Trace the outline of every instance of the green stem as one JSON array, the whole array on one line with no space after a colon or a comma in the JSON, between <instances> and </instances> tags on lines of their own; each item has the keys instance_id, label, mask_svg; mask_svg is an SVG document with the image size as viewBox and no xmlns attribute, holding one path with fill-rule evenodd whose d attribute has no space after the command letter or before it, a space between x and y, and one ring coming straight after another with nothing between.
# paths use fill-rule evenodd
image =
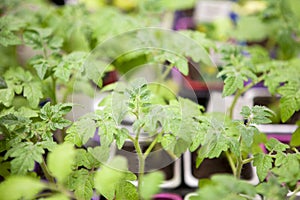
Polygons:
<instances>
[{"instance_id":1,"label":"green stem","mask_svg":"<svg viewBox=\"0 0 300 200\"><path fill-rule=\"evenodd\" d=\"M250 158L246 158L248 159L243 160L243 164L246 164L251 162L255 159L252 157Z\"/></svg>"},{"instance_id":2,"label":"green stem","mask_svg":"<svg viewBox=\"0 0 300 200\"><path fill-rule=\"evenodd\" d=\"M300 154L297 148L293 147L292 150L296 152L294 153Z\"/></svg>"},{"instance_id":3,"label":"green stem","mask_svg":"<svg viewBox=\"0 0 300 200\"><path fill-rule=\"evenodd\" d=\"M228 151L225 152L228 162L229 161L230 166L234 175L235 177L236 175L236 169L235 164L232 158L232 157Z\"/></svg>"},{"instance_id":4,"label":"green stem","mask_svg":"<svg viewBox=\"0 0 300 200\"><path fill-rule=\"evenodd\" d=\"M238 89L238 90L235 95L234 98L234 99L229 109L229 116L232 120L233 119L233 115L234 109L238 100L243 93L244 93L255 85L260 82L264 79L265 75L264 74L257 78L257 79L254 83L254 81L252 82L242 89Z\"/></svg>"},{"instance_id":5,"label":"green stem","mask_svg":"<svg viewBox=\"0 0 300 200\"><path fill-rule=\"evenodd\" d=\"M295 200L296 198L297 193L300 192L300 186L298 186L293 192L292 196L288 199L291 200Z\"/></svg>"},{"instance_id":6,"label":"green stem","mask_svg":"<svg viewBox=\"0 0 300 200\"><path fill-rule=\"evenodd\" d=\"M158 139L162 134L162 132L160 132L151 143L149 147L147 149L144 154L144 158L146 161L146 159L156 144L158 140Z\"/></svg>"},{"instance_id":7,"label":"green stem","mask_svg":"<svg viewBox=\"0 0 300 200\"><path fill-rule=\"evenodd\" d=\"M54 179L51 175L49 170L48 169L48 168L44 159L43 159L41 163L40 164L40 165L45 176L47 180L51 183L55 184L55 180Z\"/></svg>"},{"instance_id":8,"label":"green stem","mask_svg":"<svg viewBox=\"0 0 300 200\"><path fill-rule=\"evenodd\" d=\"M56 79L53 75L51 76L52 82L52 95L53 99L51 100L53 100L53 104L57 104L56 89Z\"/></svg>"},{"instance_id":9,"label":"green stem","mask_svg":"<svg viewBox=\"0 0 300 200\"><path fill-rule=\"evenodd\" d=\"M145 159L138 140L135 140L134 142L134 146L137 152L138 156L139 163L139 167L138 184L138 189L139 199L143 199L141 197L141 185L143 184L143 180L145 165Z\"/></svg>"},{"instance_id":10,"label":"green stem","mask_svg":"<svg viewBox=\"0 0 300 200\"><path fill-rule=\"evenodd\" d=\"M243 165L243 159L241 154L237 160L236 174L236 178L239 179L240 179L242 169ZM242 145L242 136L239 137L239 143L241 147Z\"/></svg>"},{"instance_id":11,"label":"green stem","mask_svg":"<svg viewBox=\"0 0 300 200\"><path fill-rule=\"evenodd\" d=\"M238 159L236 170L235 177L238 179L240 179L242 169L243 165L243 161L240 159Z\"/></svg>"},{"instance_id":12,"label":"green stem","mask_svg":"<svg viewBox=\"0 0 300 200\"><path fill-rule=\"evenodd\" d=\"M172 65L168 65L166 70L164 72L161 77L161 81L165 80L165 79L168 75L172 69L174 67Z\"/></svg>"},{"instance_id":13,"label":"green stem","mask_svg":"<svg viewBox=\"0 0 300 200\"><path fill-rule=\"evenodd\" d=\"M229 116L232 120L233 119L233 115L234 109L238 100L242 94L242 91L239 89L236 93L234 97L233 101L229 109Z\"/></svg>"}]
</instances>

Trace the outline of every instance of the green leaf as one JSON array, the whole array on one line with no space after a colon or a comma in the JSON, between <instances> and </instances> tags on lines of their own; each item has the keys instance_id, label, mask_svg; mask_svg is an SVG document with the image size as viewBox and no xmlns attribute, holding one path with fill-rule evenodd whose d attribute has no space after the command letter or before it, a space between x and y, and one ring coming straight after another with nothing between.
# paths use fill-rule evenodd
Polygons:
<instances>
[{"instance_id":1,"label":"green leaf","mask_svg":"<svg viewBox=\"0 0 300 200\"><path fill-rule=\"evenodd\" d=\"M282 86L278 89L278 93L282 95L281 99L280 100L280 108L281 118L283 122L286 122L295 112L300 110L300 83L299 79L296 80L290 80L290 81ZM298 72L300 68L298 66L295 66L291 64L294 68L298 68L297 70ZM294 73L298 73L293 70L292 72ZM293 77L294 76L290 75L292 79Z\"/></svg>"},{"instance_id":2,"label":"green leaf","mask_svg":"<svg viewBox=\"0 0 300 200\"><path fill-rule=\"evenodd\" d=\"M40 100L43 96L43 95L41 91L41 85L37 82L29 82L25 84L24 83L24 88L23 95L26 97L28 101L30 106L34 108L38 106Z\"/></svg>"},{"instance_id":3,"label":"green leaf","mask_svg":"<svg viewBox=\"0 0 300 200\"><path fill-rule=\"evenodd\" d=\"M300 163L299 154L286 154L286 156L276 157L276 165L277 163L276 167L272 169L272 172L278 176L278 179L280 182L288 184L290 186L296 186L297 183L300 178L300 173L299 169L300 167ZM279 161L277 161L278 158Z\"/></svg>"},{"instance_id":4,"label":"green leaf","mask_svg":"<svg viewBox=\"0 0 300 200\"><path fill-rule=\"evenodd\" d=\"M254 155L254 160L253 165L256 166L257 171L257 175L258 175L260 181L263 181L266 177L268 174L268 173L272 167L273 160L272 159L269 155L263 153L259 153Z\"/></svg>"},{"instance_id":5,"label":"green leaf","mask_svg":"<svg viewBox=\"0 0 300 200\"><path fill-rule=\"evenodd\" d=\"M5 47L12 45L18 45L22 43L19 37L17 36L13 33L9 31L5 30L1 30L0 33L0 44L4 46Z\"/></svg>"},{"instance_id":6,"label":"green leaf","mask_svg":"<svg viewBox=\"0 0 300 200\"><path fill-rule=\"evenodd\" d=\"M92 198L93 195L94 179L93 173L91 173L87 170L85 169L81 169L79 170L74 172L69 176L68 181L69 188L73 191L75 191L74 193L77 199L84 199L88 200Z\"/></svg>"},{"instance_id":7,"label":"green leaf","mask_svg":"<svg viewBox=\"0 0 300 200\"><path fill-rule=\"evenodd\" d=\"M247 196L251 198L252 199L254 199L255 193L256 195L254 186L247 182L239 179L237 179L231 175L226 175L222 174L224 175L215 175L211 177L211 182L208 184L206 184L198 190L198 195L200 195L194 198L197 199L205 199L209 200L212 199L233 200L246 200L246 198L242 196Z\"/></svg>"},{"instance_id":8,"label":"green leaf","mask_svg":"<svg viewBox=\"0 0 300 200\"><path fill-rule=\"evenodd\" d=\"M282 165L286 160L286 154L282 152L277 152L275 156L276 160L275 161L275 166L277 167Z\"/></svg>"},{"instance_id":9,"label":"green leaf","mask_svg":"<svg viewBox=\"0 0 300 200\"><path fill-rule=\"evenodd\" d=\"M50 49L54 50L58 50L62 47L63 43L63 39L59 37L53 37L53 39L52 37L48 43Z\"/></svg>"},{"instance_id":10,"label":"green leaf","mask_svg":"<svg viewBox=\"0 0 300 200\"><path fill-rule=\"evenodd\" d=\"M23 39L25 43L26 44L30 46L34 49L43 49L43 41L38 32L34 30L29 30L25 31L23 35Z\"/></svg>"},{"instance_id":11,"label":"green leaf","mask_svg":"<svg viewBox=\"0 0 300 200\"><path fill-rule=\"evenodd\" d=\"M43 148L44 149L46 149L51 152L52 151L53 151L58 144L56 142L49 140L51 141L44 141L38 142L35 144Z\"/></svg>"},{"instance_id":12,"label":"green leaf","mask_svg":"<svg viewBox=\"0 0 300 200\"><path fill-rule=\"evenodd\" d=\"M54 75L61 80L65 82L68 82L70 78L71 74L71 70L69 66L70 65L68 65L64 63L60 63L55 69Z\"/></svg>"},{"instance_id":13,"label":"green leaf","mask_svg":"<svg viewBox=\"0 0 300 200\"><path fill-rule=\"evenodd\" d=\"M12 176L0 184L0 189L1 199L11 200L26 199L33 199L35 195L36 195L40 192L45 188L44 184L38 180L31 177L19 176Z\"/></svg>"},{"instance_id":14,"label":"green leaf","mask_svg":"<svg viewBox=\"0 0 300 200\"><path fill-rule=\"evenodd\" d=\"M7 85L3 77L0 76L0 89L6 89L7 87Z\"/></svg>"},{"instance_id":15,"label":"green leaf","mask_svg":"<svg viewBox=\"0 0 300 200\"><path fill-rule=\"evenodd\" d=\"M47 124L51 130L62 129L65 127L69 126L71 123L70 121L64 118L64 115L68 113L71 109L72 108L72 104L68 103L63 104L59 104L51 106L50 103L51 102L48 102L42 107L40 115L40 118L47 122Z\"/></svg>"},{"instance_id":16,"label":"green leaf","mask_svg":"<svg viewBox=\"0 0 300 200\"><path fill-rule=\"evenodd\" d=\"M225 79L224 84L225 84L224 86L223 93L223 97L228 96L232 94L238 89L242 89L243 87L244 80L243 80L241 76L229 76Z\"/></svg>"},{"instance_id":17,"label":"green leaf","mask_svg":"<svg viewBox=\"0 0 300 200\"><path fill-rule=\"evenodd\" d=\"M14 98L14 91L12 89L8 88L6 89L0 89L0 103L2 103L7 107L11 105Z\"/></svg>"},{"instance_id":18,"label":"green leaf","mask_svg":"<svg viewBox=\"0 0 300 200\"><path fill-rule=\"evenodd\" d=\"M132 173L126 172L127 168L127 159L119 156L116 156L108 165L108 166L104 165L98 172L97 170L94 181L96 190L102 195L109 200L113 200L115 197L116 192L120 189L120 185L124 185L124 182L135 180L136 178ZM131 190L127 191L124 192L128 193L129 194L122 194L128 196L133 191Z\"/></svg>"},{"instance_id":19,"label":"green leaf","mask_svg":"<svg viewBox=\"0 0 300 200\"><path fill-rule=\"evenodd\" d=\"M287 193L288 193L288 189L281 184L274 176L271 176L268 180L267 182L260 183L256 188L256 189L258 193L263 195L266 199L279 200L286 199Z\"/></svg>"},{"instance_id":20,"label":"green leaf","mask_svg":"<svg viewBox=\"0 0 300 200\"><path fill-rule=\"evenodd\" d=\"M163 149L168 150L173 150L174 148L174 146L176 142L176 137L174 135L170 134L165 134L161 139L161 141L160 141L163 148Z\"/></svg>"},{"instance_id":21,"label":"green leaf","mask_svg":"<svg viewBox=\"0 0 300 200\"><path fill-rule=\"evenodd\" d=\"M163 62L167 61L172 65L173 65L184 75L188 75L189 68L188 67L188 60L180 55L179 55L165 51L162 52L162 53L155 56L154 59L156 61L160 63L165 63Z\"/></svg>"},{"instance_id":22,"label":"green leaf","mask_svg":"<svg viewBox=\"0 0 300 200\"><path fill-rule=\"evenodd\" d=\"M160 190L160 189L159 185L163 182L164 178L164 174L161 172L157 171L157 172L150 173L144 176L143 179L142 183L139 184L141 184L140 187L141 190L140 191L141 194L143 199L147 200L152 199L153 195L159 192Z\"/></svg>"},{"instance_id":23,"label":"green leaf","mask_svg":"<svg viewBox=\"0 0 300 200\"><path fill-rule=\"evenodd\" d=\"M124 181L119 184L117 189L116 190L116 195L115 199L118 200L130 199L131 200L139 200L139 199L136 187L131 183L126 181Z\"/></svg>"},{"instance_id":24,"label":"green leaf","mask_svg":"<svg viewBox=\"0 0 300 200\"><path fill-rule=\"evenodd\" d=\"M270 123L273 121L270 119L274 114L274 112L266 107L264 106L260 106L256 105L250 109L249 107L245 106L243 106L241 113L242 116L247 120L247 124L263 124Z\"/></svg>"},{"instance_id":25,"label":"green leaf","mask_svg":"<svg viewBox=\"0 0 300 200\"><path fill-rule=\"evenodd\" d=\"M87 150L82 149L78 149L77 151L76 149L76 154L75 161L76 167L84 167L88 169L97 168L100 166L100 161L97 160L91 153L86 151Z\"/></svg>"},{"instance_id":26,"label":"green leaf","mask_svg":"<svg viewBox=\"0 0 300 200\"><path fill-rule=\"evenodd\" d=\"M23 25L24 24L17 25L17 23L15 22L21 21L11 15L5 15L7 16L2 16L0 19L0 44L6 47L10 45L17 45L22 43L22 42L19 37L15 34L15 31L18 31Z\"/></svg>"},{"instance_id":27,"label":"green leaf","mask_svg":"<svg viewBox=\"0 0 300 200\"><path fill-rule=\"evenodd\" d=\"M179 157L188 149L190 142L188 142L180 138L179 139L178 138L174 148L174 152L173 153L178 157Z\"/></svg>"},{"instance_id":28,"label":"green leaf","mask_svg":"<svg viewBox=\"0 0 300 200\"><path fill-rule=\"evenodd\" d=\"M42 161L42 155L45 153L43 149L37 145L36 145L31 142L22 142L24 143L20 143L12 148L6 153L5 158L10 157L14 158L11 162L11 173L14 174L20 175L24 175L29 171L33 171L35 162L41 163Z\"/></svg>"},{"instance_id":29,"label":"green leaf","mask_svg":"<svg viewBox=\"0 0 300 200\"><path fill-rule=\"evenodd\" d=\"M118 130L115 136L116 142L118 149L121 149L122 148L124 144L126 139L128 139L129 133L129 132L126 128L122 128L120 129L116 129Z\"/></svg>"},{"instance_id":30,"label":"green leaf","mask_svg":"<svg viewBox=\"0 0 300 200\"><path fill-rule=\"evenodd\" d=\"M15 114L17 115L21 117L21 116L27 118L39 117L38 116L38 115L37 111L27 107L22 107L20 108L19 108L17 113Z\"/></svg>"},{"instance_id":31,"label":"green leaf","mask_svg":"<svg viewBox=\"0 0 300 200\"><path fill-rule=\"evenodd\" d=\"M275 138L271 138L267 141L266 146L266 148L270 151L282 152L289 148L289 145L282 143L276 139Z\"/></svg>"},{"instance_id":32,"label":"green leaf","mask_svg":"<svg viewBox=\"0 0 300 200\"><path fill-rule=\"evenodd\" d=\"M56 178L58 182L62 183L66 181L67 176L72 172L72 166L75 159L75 155L76 153L74 147L73 149L73 145L65 143L65 144L58 145L53 151L48 154L47 161L48 167L52 175Z\"/></svg>"},{"instance_id":33,"label":"green leaf","mask_svg":"<svg viewBox=\"0 0 300 200\"><path fill-rule=\"evenodd\" d=\"M35 69L40 79L43 80L45 77L47 70L50 66L47 60L45 59L41 56L36 56L31 59L30 63Z\"/></svg>"},{"instance_id":34,"label":"green leaf","mask_svg":"<svg viewBox=\"0 0 300 200\"><path fill-rule=\"evenodd\" d=\"M70 76L76 72L81 72L83 69L83 65L86 59L87 55L87 53L85 52L76 52L76 51L64 56L62 62L59 63L55 69L54 67L54 75L64 82L68 82L70 78Z\"/></svg>"},{"instance_id":35,"label":"green leaf","mask_svg":"<svg viewBox=\"0 0 300 200\"><path fill-rule=\"evenodd\" d=\"M13 114L10 113L10 114L5 115L0 118L0 122L3 124L11 126L11 125L15 125L19 123L19 121L18 117Z\"/></svg>"},{"instance_id":36,"label":"green leaf","mask_svg":"<svg viewBox=\"0 0 300 200\"><path fill-rule=\"evenodd\" d=\"M78 146L82 146L82 145L87 143L88 140L94 136L96 129L96 124L94 120L87 118L82 118L77 121L67 130L67 134L68 134L65 138L65 140L77 145Z\"/></svg>"},{"instance_id":37,"label":"green leaf","mask_svg":"<svg viewBox=\"0 0 300 200\"><path fill-rule=\"evenodd\" d=\"M290 140L290 145L294 147L300 146L300 128L298 127L294 133L292 135L291 142Z\"/></svg>"},{"instance_id":38,"label":"green leaf","mask_svg":"<svg viewBox=\"0 0 300 200\"><path fill-rule=\"evenodd\" d=\"M223 69L218 73L217 78L225 76L223 93L223 97L231 95L237 91L238 89L242 89L244 86L244 81L247 81L249 78L253 80L251 81L256 81L257 77L255 73L255 69L253 66L253 64L250 59L244 56L243 56L241 47L237 46L230 46L228 45L221 48L222 58L224 65Z\"/></svg>"},{"instance_id":39,"label":"green leaf","mask_svg":"<svg viewBox=\"0 0 300 200\"><path fill-rule=\"evenodd\" d=\"M200 165L204 158L213 158L218 157L220 156L222 152L226 151L229 149L238 156L239 152L239 144L238 139L240 134L239 130L235 125L237 124L233 123L229 122L230 123L225 123L214 117L208 121L209 125L205 131L205 135L203 140L201 144L202 145L198 152L198 156L196 162L196 166Z\"/></svg>"},{"instance_id":40,"label":"green leaf","mask_svg":"<svg viewBox=\"0 0 300 200\"><path fill-rule=\"evenodd\" d=\"M110 155L110 148L106 146L96 146L98 147L90 148L89 146L88 151L97 161L99 161L101 163L106 162L108 159Z\"/></svg>"}]
</instances>

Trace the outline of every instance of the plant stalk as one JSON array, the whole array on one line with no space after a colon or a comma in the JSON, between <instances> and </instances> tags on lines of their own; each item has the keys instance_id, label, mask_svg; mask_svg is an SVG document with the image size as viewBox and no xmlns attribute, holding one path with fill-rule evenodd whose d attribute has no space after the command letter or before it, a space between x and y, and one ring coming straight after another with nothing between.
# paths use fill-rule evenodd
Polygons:
<instances>
[{"instance_id":1,"label":"plant stalk","mask_svg":"<svg viewBox=\"0 0 300 200\"><path fill-rule=\"evenodd\" d=\"M52 101L53 99L53 104L57 104L56 88L56 79L53 75L51 76L52 82L52 99L53 97Z\"/></svg>"},{"instance_id":2,"label":"plant stalk","mask_svg":"<svg viewBox=\"0 0 300 200\"><path fill-rule=\"evenodd\" d=\"M243 160L243 164L246 164L251 162L255 159L252 157L250 158L246 158L248 159Z\"/></svg>"},{"instance_id":3,"label":"plant stalk","mask_svg":"<svg viewBox=\"0 0 300 200\"><path fill-rule=\"evenodd\" d=\"M42 163L41 161L40 165L45 176L47 180L51 183L55 184L55 181L53 177L51 176L50 171L49 171L45 161L43 157Z\"/></svg>"},{"instance_id":4,"label":"plant stalk","mask_svg":"<svg viewBox=\"0 0 300 200\"><path fill-rule=\"evenodd\" d=\"M293 192L292 196L288 199L291 200L295 200L296 198L297 193L300 192L300 186L298 186Z\"/></svg>"},{"instance_id":5,"label":"plant stalk","mask_svg":"<svg viewBox=\"0 0 300 200\"><path fill-rule=\"evenodd\" d=\"M235 164L232 158L232 157L228 151L225 151L226 156L228 161L229 161L230 166L234 175L235 177L236 175L236 169Z\"/></svg>"},{"instance_id":6,"label":"plant stalk","mask_svg":"<svg viewBox=\"0 0 300 200\"><path fill-rule=\"evenodd\" d=\"M139 199L143 199L141 197L141 185L143 184L143 180L145 165L145 159L139 143L139 140L134 140L134 145L138 155L139 164L139 168L138 183L138 189L137 189L138 191Z\"/></svg>"},{"instance_id":7,"label":"plant stalk","mask_svg":"<svg viewBox=\"0 0 300 200\"><path fill-rule=\"evenodd\" d=\"M240 179L241 175L241 173L243 165L243 161L242 161L239 159L237 163L236 171L235 176L237 179Z\"/></svg>"},{"instance_id":8,"label":"plant stalk","mask_svg":"<svg viewBox=\"0 0 300 200\"><path fill-rule=\"evenodd\" d=\"M238 89L238 90L235 95L234 98L234 99L229 109L229 115L230 119L233 119L233 114L236 104L238 100L241 96L244 93L255 85L263 80L265 76L264 75L264 74L259 77L258 77L256 81L254 82L249 83L247 86L242 89Z\"/></svg>"},{"instance_id":9,"label":"plant stalk","mask_svg":"<svg viewBox=\"0 0 300 200\"><path fill-rule=\"evenodd\" d=\"M144 154L144 158L146 161L146 159L156 144L158 140L158 139L162 134L164 132L160 132L151 143L149 147L147 149Z\"/></svg>"}]
</instances>

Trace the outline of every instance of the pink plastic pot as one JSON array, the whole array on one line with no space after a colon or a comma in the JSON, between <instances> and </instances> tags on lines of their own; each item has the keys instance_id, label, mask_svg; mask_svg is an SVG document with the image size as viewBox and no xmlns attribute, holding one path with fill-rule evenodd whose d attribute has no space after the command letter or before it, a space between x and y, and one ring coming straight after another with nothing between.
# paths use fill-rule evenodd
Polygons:
<instances>
[{"instance_id":1,"label":"pink plastic pot","mask_svg":"<svg viewBox=\"0 0 300 200\"><path fill-rule=\"evenodd\" d=\"M153 200L182 200L182 197L180 195L172 193L162 193L154 195Z\"/></svg>"}]
</instances>

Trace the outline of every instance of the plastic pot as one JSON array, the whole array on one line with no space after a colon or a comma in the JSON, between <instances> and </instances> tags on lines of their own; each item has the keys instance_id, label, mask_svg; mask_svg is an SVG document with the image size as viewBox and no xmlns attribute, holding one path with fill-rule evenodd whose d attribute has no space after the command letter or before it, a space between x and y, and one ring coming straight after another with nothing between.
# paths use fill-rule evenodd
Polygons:
<instances>
[{"instance_id":1,"label":"plastic pot","mask_svg":"<svg viewBox=\"0 0 300 200\"><path fill-rule=\"evenodd\" d=\"M172 193L162 193L154 195L155 196L151 199L154 200L182 200L182 197L180 195Z\"/></svg>"},{"instance_id":2,"label":"plastic pot","mask_svg":"<svg viewBox=\"0 0 300 200\"><path fill-rule=\"evenodd\" d=\"M161 188L174 188L178 187L181 183L181 160L179 159L175 160L164 150L158 145L156 145L145 161L145 173L158 170L162 171L165 175L165 181L161 184ZM115 154L123 156L127 158L129 170L136 174L138 177L139 164L138 157L136 153L132 141L126 140L123 147L121 150L116 149ZM147 149L150 144L151 143L146 141L141 140L140 142L141 148L143 152ZM137 185L137 183L135 180L134 184Z\"/></svg>"},{"instance_id":3,"label":"plastic pot","mask_svg":"<svg viewBox=\"0 0 300 200\"><path fill-rule=\"evenodd\" d=\"M211 176L215 174L222 173L228 173L228 174L232 173L231 169L226 157L221 156L221 157L213 159L204 159L204 160L198 168L194 167L196 166L196 151L192 153L187 151L184 155L184 180L185 184L189 186L190 187L194 187L194 188L198 187L198 183L199 179L205 178L209 178ZM252 164L252 163L243 166L241 177L243 179L254 185L256 185L259 181L256 173L256 169Z\"/></svg>"}]
</instances>

